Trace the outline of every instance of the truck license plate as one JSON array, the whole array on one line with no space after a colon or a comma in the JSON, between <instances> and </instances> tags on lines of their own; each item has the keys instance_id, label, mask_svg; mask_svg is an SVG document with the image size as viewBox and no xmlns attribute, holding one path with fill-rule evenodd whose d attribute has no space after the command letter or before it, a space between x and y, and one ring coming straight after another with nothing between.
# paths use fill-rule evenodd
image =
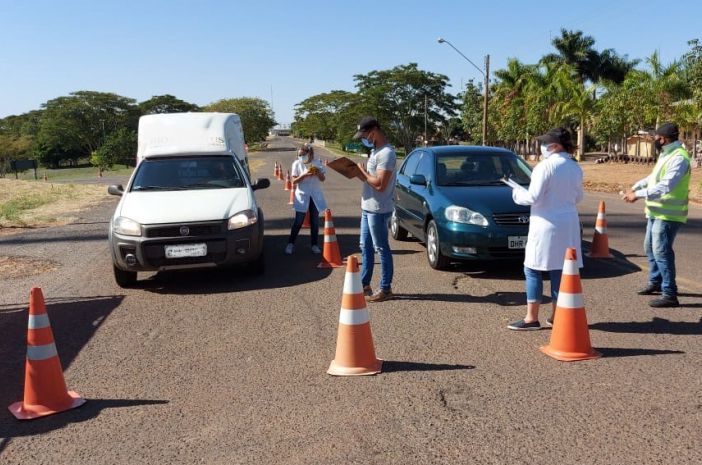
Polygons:
<instances>
[{"instance_id":1,"label":"truck license plate","mask_svg":"<svg viewBox=\"0 0 702 465\"><path fill-rule=\"evenodd\" d=\"M526 245L527 240L527 236L508 236L508 248L511 249L524 249Z\"/></svg>"},{"instance_id":2,"label":"truck license plate","mask_svg":"<svg viewBox=\"0 0 702 465\"><path fill-rule=\"evenodd\" d=\"M175 245L165 245L165 256L169 259L173 258L194 257L201 257L207 255L207 247L206 243L199 243L195 244Z\"/></svg>"}]
</instances>

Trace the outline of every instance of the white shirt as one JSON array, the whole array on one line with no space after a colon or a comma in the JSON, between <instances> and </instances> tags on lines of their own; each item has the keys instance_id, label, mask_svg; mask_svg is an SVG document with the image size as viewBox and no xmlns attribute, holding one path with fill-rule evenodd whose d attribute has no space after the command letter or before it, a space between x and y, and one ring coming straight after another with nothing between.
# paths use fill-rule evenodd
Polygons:
<instances>
[{"instance_id":1,"label":"white shirt","mask_svg":"<svg viewBox=\"0 0 702 465\"><path fill-rule=\"evenodd\" d=\"M315 205L320 213L327 209L327 205L323 193L322 186L322 182L316 175L308 177L297 183L295 187L293 209L297 212L308 212L310 199L313 199ZM309 164L305 164L299 160L295 160L291 169L291 176L298 177L307 172L309 167L313 165L322 173L326 175L326 170L319 160L315 159Z\"/></svg>"},{"instance_id":2,"label":"white shirt","mask_svg":"<svg viewBox=\"0 0 702 465\"><path fill-rule=\"evenodd\" d=\"M581 247L580 222L576 206L583 198L583 173L577 162L572 159L570 153L553 153L534 168L528 189L513 189L513 199L518 205L531 205L530 223L524 265L529 268L543 271L563 269L566 249L571 247L576 249L578 267L583 267Z\"/></svg>"}]
</instances>

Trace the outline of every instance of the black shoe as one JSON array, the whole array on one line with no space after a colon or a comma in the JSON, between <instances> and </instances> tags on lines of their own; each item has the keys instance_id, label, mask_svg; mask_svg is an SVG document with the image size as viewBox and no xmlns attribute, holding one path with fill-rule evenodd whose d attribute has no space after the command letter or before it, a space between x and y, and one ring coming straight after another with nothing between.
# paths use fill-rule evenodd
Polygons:
<instances>
[{"instance_id":1,"label":"black shoe","mask_svg":"<svg viewBox=\"0 0 702 465\"><path fill-rule=\"evenodd\" d=\"M663 295L660 298L649 301L649 307L660 308L675 307L679 307L680 305L677 297L674 297Z\"/></svg>"},{"instance_id":2,"label":"black shoe","mask_svg":"<svg viewBox=\"0 0 702 465\"><path fill-rule=\"evenodd\" d=\"M660 294L661 292L661 286L659 285L649 283L647 286L637 291L638 296L639 295L653 295Z\"/></svg>"},{"instance_id":3,"label":"black shoe","mask_svg":"<svg viewBox=\"0 0 702 465\"><path fill-rule=\"evenodd\" d=\"M541 328L539 321L530 322L528 323L523 320L515 322L508 325L508 329L519 331L540 330Z\"/></svg>"}]
</instances>

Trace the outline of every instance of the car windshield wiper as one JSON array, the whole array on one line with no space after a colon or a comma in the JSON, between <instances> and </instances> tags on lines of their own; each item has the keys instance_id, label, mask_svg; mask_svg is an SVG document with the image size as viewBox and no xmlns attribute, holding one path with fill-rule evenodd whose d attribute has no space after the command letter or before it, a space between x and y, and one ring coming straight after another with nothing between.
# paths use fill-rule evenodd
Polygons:
<instances>
[{"instance_id":1,"label":"car windshield wiper","mask_svg":"<svg viewBox=\"0 0 702 465\"><path fill-rule=\"evenodd\" d=\"M150 185L148 186L136 186L132 188L132 191L136 191L157 190L182 190L183 188L184 187L176 186L162 186Z\"/></svg>"}]
</instances>

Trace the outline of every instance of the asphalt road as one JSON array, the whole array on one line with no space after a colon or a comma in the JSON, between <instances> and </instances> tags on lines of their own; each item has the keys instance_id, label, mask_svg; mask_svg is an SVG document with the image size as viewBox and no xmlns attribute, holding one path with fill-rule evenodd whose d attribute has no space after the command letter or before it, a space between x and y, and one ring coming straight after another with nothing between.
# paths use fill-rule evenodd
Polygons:
<instances>
[{"instance_id":1,"label":"asphalt road","mask_svg":"<svg viewBox=\"0 0 702 465\"><path fill-rule=\"evenodd\" d=\"M105 233L115 201L88 212L75 224L0 237L0 255L36 257L57 262L56 271L0 282L0 403L2 407L21 399L29 288L38 284L44 292L68 386L89 400L79 409L30 422L18 422L6 411L0 414L0 464L89 464L182 463L229 464L435 464L456 463L505 464L702 464L702 402L700 372L702 365L702 291L698 269L702 211L694 207L690 224L681 230L677 244L681 309L651 309L634 291L645 283L642 205L625 205L614 196L588 195L581 208L586 238L591 238L598 200L607 199L610 244L615 260L587 260L582 279L592 343L605 355L597 361L558 363L537 350L549 340L549 330L515 334L504 326L523 315L525 304L520 264L496 262L458 266L444 273L429 269L422 244L415 241L393 242L398 299L369 306L377 356L385 360L380 376L340 379L325 374L334 352L344 270L319 270L304 229L293 257L282 254L292 218L281 183L273 180L271 188L256 193L266 215L266 275L251 277L244 271L146 274L137 289L121 290L113 281ZM360 184L331 173L325 185L343 255L357 252ZM257 176L271 176L275 160L291 165L294 156L292 139L275 139L272 150L254 156L266 159Z\"/></svg>"}]
</instances>

